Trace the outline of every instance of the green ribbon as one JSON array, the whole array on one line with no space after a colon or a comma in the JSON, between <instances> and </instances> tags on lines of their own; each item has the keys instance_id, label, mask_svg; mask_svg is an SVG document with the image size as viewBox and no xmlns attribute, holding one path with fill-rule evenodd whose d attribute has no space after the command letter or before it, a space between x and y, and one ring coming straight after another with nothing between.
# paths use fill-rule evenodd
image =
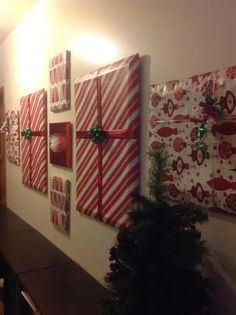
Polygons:
<instances>
[{"instance_id":1,"label":"green ribbon","mask_svg":"<svg viewBox=\"0 0 236 315\"><path fill-rule=\"evenodd\" d=\"M210 97L206 97L206 101L208 104L213 105L217 100L217 98L212 96Z\"/></svg>"},{"instance_id":2,"label":"green ribbon","mask_svg":"<svg viewBox=\"0 0 236 315\"><path fill-rule=\"evenodd\" d=\"M209 150L208 152L208 147L206 143L199 139L195 141L194 144L197 149L201 149L202 152L205 159L210 157Z\"/></svg>"},{"instance_id":3,"label":"green ribbon","mask_svg":"<svg viewBox=\"0 0 236 315\"><path fill-rule=\"evenodd\" d=\"M214 105L213 104L212 109L217 112L222 116L224 116L224 113L221 106L219 105Z\"/></svg>"},{"instance_id":4,"label":"green ribbon","mask_svg":"<svg viewBox=\"0 0 236 315\"><path fill-rule=\"evenodd\" d=\"M207 128L205 126L201 126L200 128L199 126L198 132L198 136L200 139L204 137L203 136L207 133Z\"/></svg>"},{"instance_id":5,"label":"green ribbon","mask_svg":"<svg viewBox=\"0 0 236 315\"><path fill-rule=\"evenodd\" d=\"M93 143L98 144L102 143L106 140L106 136L104 132L101 127L97 126L92 126L90 129L90 139L91 139Z\"/></svg>"},{"instance_id":6,"label":"green ribbon","mask_svg":"<svg viewBox=\"0 0 236 315\"><path fill-rule=\"evenodd\" d=\"M26 140L31 140L32 136L33 136L33 134L30 128L26 128L23 132L23 135Z\"/></svg>"}]
</instances>

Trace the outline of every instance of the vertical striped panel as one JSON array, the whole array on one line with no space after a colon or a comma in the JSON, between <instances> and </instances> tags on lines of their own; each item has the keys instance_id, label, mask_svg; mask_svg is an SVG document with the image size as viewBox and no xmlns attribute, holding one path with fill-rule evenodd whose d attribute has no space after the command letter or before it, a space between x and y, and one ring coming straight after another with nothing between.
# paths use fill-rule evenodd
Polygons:
<instances>
[{"instance_id":1,"label":"vertical striped panel","mask_svg":"<svg viewBox=\"0 0 236 315\"><path fill-rule=\"evenodd\" d=\"M31 140L26 140L22 137L22 163L23 183L30 187L43 193L47 193L47 143L46 136L33 136ZM46 131L47 127L46 122L46 104L45 91L42 89L22 99L27 99L28 104L24 105L27 102L22 102L21 118L22 124L21 129L22 131L29 126L32 131ZM23 179L26 177L27 181Z\"/></svg>"},{"instance_id":2,"label":"vertical striped panel","mask_svg":"<svg viewBox=\"0 0 236 315\"><path fill-rule=\"evenodd\" d=\"M96 125L98 113L97 108L97 93L96 80L99 75L101 78L101 106L102 128L108 130L126 129L139 131L139 58L137 54L128 58L102 68L77 79L75 83L76 115L76 131L89 130L92 125ZM124 225L126 220L126 213L131 200L131 192L138 191L139 187L139 144L138 139L108 139L102 145L102 212L101 214L103 222L118 228ZM98 145L93 144L89 139L77 139L77 209L96 218L98 212Z\"/></svg>"},{"instance_id":3,"label":"vertical striped panel","mask_svg":"<svg viewBox=\"0 0 236 315\"><path fill-rule=\"evenodd\" d=\"M126 214L128 206L132 199L130 192L139 191L139 145L138 140L132 139L130 140L109 140L107 147L103 152L103 198L102 213L103 221L108 224L118 228L122 226L126 219ZM139 58L135 56L123 62L123 67L118 67L116 71L111 71L102 77L102 88L103 128L111 130L122 129L131 129L138 130L139 124Z\"/></svg>"},{"instance_id":4,"label":"vertical striped panel","mask_svg":"<svg viewBox=\"0 0 236 315\"><path fill-rule=\"evenodd\" d=\"M31 167L30 150L30 146L29 141L28 141L23 137L21 137L21 149L22 169L22 183L28 186L31 186ZM20 103L20 111L21 129L22 131L26 129L26 128L30 126L29 101L30 96L28 95L29 96L22 97Z\"/></svg>"},{"instance_id":5,"label":"vertical striped panel","mask_svg":"<svg viewBox=\"0 0 236 315\"><path fill-rule=\"evenodd\" d=\"M92 143L89 139L76 139L76 154L77 168L76 172L77 182L76 190L77 196L77 210L93 217L95 217L97 213L98 193L97 181L98 179L98 155L97 146ZM91 126L97 124L97 99L96 80L88 80L77 84L76 89L75 101L76 105L76 130L89 130Z\"/></svg>"}]
</instances>

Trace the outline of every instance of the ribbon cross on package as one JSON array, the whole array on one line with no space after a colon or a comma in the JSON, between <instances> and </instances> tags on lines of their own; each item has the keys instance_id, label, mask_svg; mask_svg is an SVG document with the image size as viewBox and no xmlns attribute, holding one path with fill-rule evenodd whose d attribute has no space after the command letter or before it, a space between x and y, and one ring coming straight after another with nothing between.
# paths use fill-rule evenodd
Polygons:
<instances>
[{"instance_id":1,"label":"ribbon cross on package","mask_svg":"<svg viewBox=\"0 0 236 315\"><path fill-rule=\"evenodd\" d=\"M166 179L170 199L175 200L190 201L214 211L230 214L236 214L236 147L236 65L227 68L197 75L181 80L174 80L151 86L149 114L149 147L153 149L158 148L163 142L170 156L170 172Z\"/></svg>"},{"instance_id":2,"label":"ribbon cross on package","mask_svg":"<svg viewBox=\"0 0 236 315\"><path fill-rule=\"evenodd\" d=\"M21 128L22 170L22 181L25 185L43 193L47 193L47 133L46 110L46 97L45 90L43 89L21 98L20 107Z\"/></svg>"},{"instance_id":3,"label":"ribbon cross on package","mask_svg":"<svg viewBox=\"0 0 236 315\"><path fill-rule=\"evenodd\" d=\"M76 127L76 145L77 149L76 153L77 173L77 210L114 227L119 228L126 224L126 214L129 204L132 199L131 193L139 190L139 143L138 139L139 129L139 55L132 56L99 69L84 76L77 78L75 85Z\"/></svg>"}]
</instances>

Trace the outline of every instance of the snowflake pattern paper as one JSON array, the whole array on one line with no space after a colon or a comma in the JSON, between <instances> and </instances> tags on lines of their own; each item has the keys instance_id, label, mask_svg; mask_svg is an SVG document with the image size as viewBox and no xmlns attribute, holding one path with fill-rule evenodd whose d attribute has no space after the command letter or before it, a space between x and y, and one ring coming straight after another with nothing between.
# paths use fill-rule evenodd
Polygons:
<instances>
[{"instance_id":1,"label":"snowflake pattern paper","mask_svg":"<svg viewBox=\"0 0 236 315\"><path fill-rule=\"evenodd\" d=\"M150 97L149 124L149 148L152 149L158 148L163 142L170 156L170 173L166 179L169 190L169 195L172 200L190 200L195 203L206 207L214 211L232 214L236 214L236 136L236 65L225 69L193 76L187 79L169 81L165 83L151 86ZM198 130L204 118L204 114L203 109L206 105L207 97L216 97L216 105L222 109L224 114L221 118L211 118L206 125L208 131L206 139L209 152L209 157L204 156L202 150L195 147L194 144L198 137Z\"/></svg>"},{"instance_id":2,"label":"snowflake pattern paper","mask_svg":"<svg viewBox=\"0 0 236 315\"><path fill-rule=\"evenodd\" d=\"M60 54L49 61L50 86L50 108L52 112L56 112L66 110L70 108L70 51L66 51Z\"/></svg>"},{"instance_id":3,"label":"snowflake pattern paper","mask_svg":"<svg viewBox=\"0 0 236 315\"><path fill-rule=\"evenodd\" d=\"M57 176L52 176L50 179L50 189L51 211L51 222L58 228L64 232L68 234L69 234L70 230L70 181Z\"/></svg>"}]
</instances>

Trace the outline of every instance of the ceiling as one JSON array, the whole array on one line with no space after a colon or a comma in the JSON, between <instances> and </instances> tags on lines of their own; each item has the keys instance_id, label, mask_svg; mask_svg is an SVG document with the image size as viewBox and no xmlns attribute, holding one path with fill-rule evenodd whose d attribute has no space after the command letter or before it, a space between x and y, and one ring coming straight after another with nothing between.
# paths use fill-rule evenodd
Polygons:
<instances>
[{"instance_id":1,"label":"ceiling","mask_svg":"<svg viewBox=\"0 0 236 315\"><path fill-rule=\"evenodd\" d=\"M30 10L37 1L38 0L0 0L0 9L1 7L0 14L0 43L4 42L3 41L16 26L20 21Z\"/></svg>"}]
</instances>

